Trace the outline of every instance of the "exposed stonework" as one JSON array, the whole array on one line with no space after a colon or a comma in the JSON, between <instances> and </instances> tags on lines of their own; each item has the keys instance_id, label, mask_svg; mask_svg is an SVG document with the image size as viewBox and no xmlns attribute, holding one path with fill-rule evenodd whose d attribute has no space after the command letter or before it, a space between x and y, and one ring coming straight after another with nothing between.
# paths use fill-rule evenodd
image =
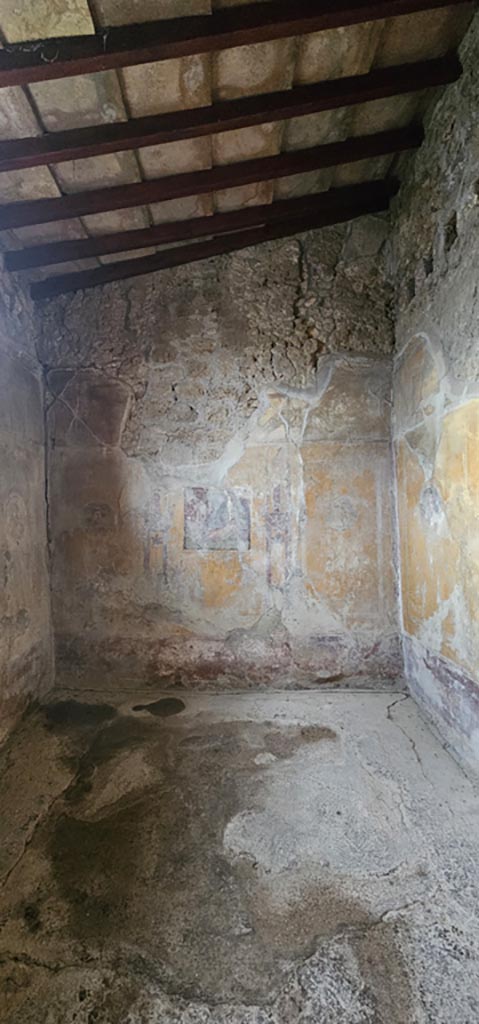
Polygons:
<instances>
[{"instance_id":1,"label":"exposed stonework","mask_svg":"<svg viewBox=\"0 0 479 1024\"><path fill-rule=\"evenodd\" d=\"M478 288L479 242L478 128L479 80L477 70L479 19L477 15L462 46L463 77L446 91L429 118L424 146L410 164L407 177L393 211L392 267L399 286L394 411L394 431L396 447L406 669L413 691L460 754L478 763L479 754L479 293Z\"/></svg>"},{"instance_id":2,"label":"exposed stonework","mask_svg":"<svg viewBox=\"0 0 479 1024\"><path fill-rule=\"evenodd\" d=\"M52 685L52 651L46 541L45 466L42 397L42 386L34 348L34 330L31 307L23 294L6 275L2 275L0 289L0 554L1 565L0 602L0 742L14 725L32 695L37 695Z\"/></svg>"},{"instance_id":3,"label":"exposed stonework","mask_svg":"<svg viewBox=\"0 0 479 1024\"><path fill-rule=\"evenodd\" d=\"M138 281L51 303L45 310L41 351L50 394L48 420L56 634L62 679L112 685L143 682L204 686L313 685L322 681L391 678L399 669L390 512L391 479L389 437L391 323L389 286L385 282L382 257L387 221L382 216Z\"/></svg>"}]
</instances>

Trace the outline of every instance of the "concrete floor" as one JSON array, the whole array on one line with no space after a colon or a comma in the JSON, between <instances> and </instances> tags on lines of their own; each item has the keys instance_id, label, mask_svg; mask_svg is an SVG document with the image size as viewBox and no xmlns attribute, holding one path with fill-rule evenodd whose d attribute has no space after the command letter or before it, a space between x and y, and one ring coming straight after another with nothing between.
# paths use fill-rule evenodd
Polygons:
<instances>
[{"instance_id":1,"label":"concrete floor","mask_svg":"<svg viewBox=\"0 0 479 1024\"><path fill-rule=\"evenodd\" d=\"M0 1018L3 1024L287 1024L475 1024L479 1019L479 796L476 788L423 723L412 701L400 693L308 693L250 696L169 695L166 700L139 695L118 706L61 695L27 717L1 756Z\"/></svg>"}]
</instances>

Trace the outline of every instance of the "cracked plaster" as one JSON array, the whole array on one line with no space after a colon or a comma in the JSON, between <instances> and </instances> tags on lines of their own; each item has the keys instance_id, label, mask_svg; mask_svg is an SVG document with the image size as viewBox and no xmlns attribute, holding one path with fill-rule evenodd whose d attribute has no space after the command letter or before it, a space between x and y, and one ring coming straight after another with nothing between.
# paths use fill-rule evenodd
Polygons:
<instances>
[{"instance_id":1,"label":"cracked plaster","mask_svg":"<svg viewBox=\"0 0 479 1024\"><path fill-rule=\"evenodd\" d=\"M390 291L384 277L383 254L386 219L374 218L176 270L154 278L50 303L45 310L40 351L49 391L48 426L53 562L58 665L75 682L93 670L84 639L97 663L99 681L126 674L133 680L188 680L198 686L251 685L301 685L343 677L345 681L395 676L399 670L389 508L391 484L389 455L390 351L391 346ZM184 551L184 491L192 487L240 490L250 504L251 544L247 551ZM256 623L274 612L278 618L271 636L257 636ZM341 467L328 477L327 459ZM339 547L335 566L332 545Z\"/></svg>"},{"instance_id":2,"label":"cracked plaster","mask_svg":"<svg viewBox=\"0 0 479 1024\"><path fill-rule=\"evenodd\" d=\"M427 118L425 143L409 164L400 196L393 202L389 256L392 273L397 283L397 314L393 410L393 435L396 449L397 489L405 664L411 689L458 755L476 765L479 757L478 723L479 703L479 574L479 465L479 312L477 283L479 207L477 185L477 110L479 95L476 54L479 38L479 19L477 14L461 46L463 77L447 89Z\"/></svg>"}]
</instances>

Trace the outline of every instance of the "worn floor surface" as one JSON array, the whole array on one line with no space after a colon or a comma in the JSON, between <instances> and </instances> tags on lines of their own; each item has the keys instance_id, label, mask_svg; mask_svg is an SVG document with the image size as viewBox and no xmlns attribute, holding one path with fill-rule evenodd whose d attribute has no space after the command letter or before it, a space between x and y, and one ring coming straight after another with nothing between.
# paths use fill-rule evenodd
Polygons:
<instances>
[{"instance_id":1,"label":"worn floor surface","mask_svg":"<svg viewBox=\"0 0 479 1024\"><path fill-rule=\"evenodd\" d=\"M412 701L401 693L327 693L248 696L183 695L154 703L140 695L124 704L86 703L61 695L27 717L3 753L1 775L0 1020L5 1024L302 1024L476 1024L479 1020L479 797L476 788L424 725Z\"/></svg>"}]
</instances>

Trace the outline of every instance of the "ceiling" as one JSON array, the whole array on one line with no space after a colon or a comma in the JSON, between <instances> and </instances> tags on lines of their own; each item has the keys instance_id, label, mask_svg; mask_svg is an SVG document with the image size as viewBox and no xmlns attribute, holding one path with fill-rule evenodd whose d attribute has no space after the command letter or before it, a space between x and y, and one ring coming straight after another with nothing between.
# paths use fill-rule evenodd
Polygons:
<instances>
[{"instance_id":1,"label":"ceiling","mask_svg":"<svg viewBox=\"0 0 479 1024\"><path fill-rule=\"evenodd\" d=\"M40 138L44 133L73 132L89 126L105 126L147 116L209 107L213 104L369 73L377 69L434 59L455 50L470 20L474 4L453 4L436 8L208 52L38 81L27 72L25 85L4 85L0 90L0 139ZM9 205L128 185L304 150L355 137L364 137L407 126L420 115L431 93L426 72L414 68L408 88L414 90L316 112L180 140L1 171L0 176L0 226L8 222ZM70 217L56 205L51 220L30 223L29 209L25 207L26 223L2 232L3 250L141 229L170 222L180 222L266 205L387 177L398 156L392 151L381 155L247 182L230 187L216 188L219 178L188 179L188 194L164 201L145 201L120 209L109 209L109 196L100 195L100 211ZM214 21L221 8L245 6L233 0L95 0L2 0L0 7L0 37L6 52L9 44L50 38L101 34L104 27L204 15ZM152 244L129 250L131 235L123 250L23 270L29 281L95 268L127 258L143 259L165 249L153 234ZM69 289L91 282L80 278L69 278ZM272 1L274 9L299 7ZM207 192L193 193L196 179ZM150 270L151 261L137 266ZM395 8L394 3L375 6ZM12 47L14 58L21 49Z\"/></svg>"}]
</instances>

